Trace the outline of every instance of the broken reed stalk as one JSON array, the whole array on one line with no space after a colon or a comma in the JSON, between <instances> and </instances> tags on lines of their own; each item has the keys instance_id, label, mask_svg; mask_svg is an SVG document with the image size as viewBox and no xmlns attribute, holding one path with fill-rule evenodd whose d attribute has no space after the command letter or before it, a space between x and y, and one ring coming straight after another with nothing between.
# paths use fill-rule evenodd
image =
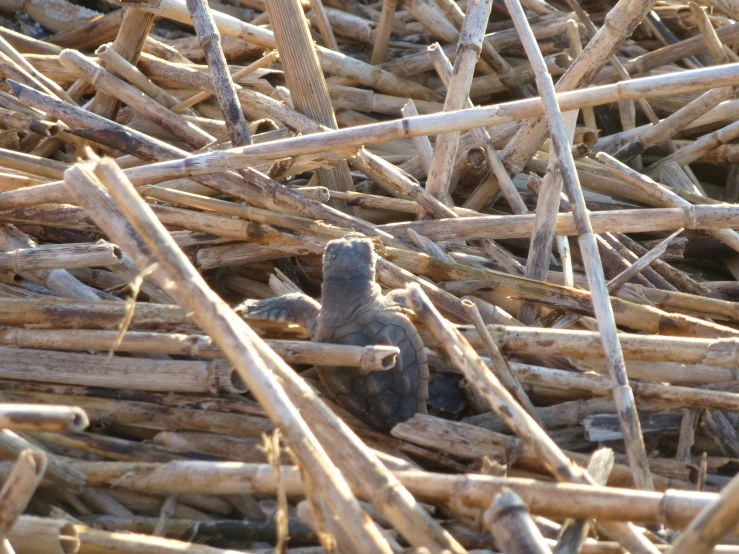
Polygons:
<instances>
[{"instance_id":1,"label":"broken reed stalk","mask_svg":"<svg viewBox=\"0 0 739 554\"><path fill-rule=\"evenodd\" d=\"M312 475L333 512L344 514L341 523L353 537L357 547L368 552L391 552L386 542L373 527L367 525L366 517L345 482L270 371L253 344L262 342L251 330L209 287L184 256L148 206L143 202L113 161L101 160L95 168L128 217L128 223L115 213L116 205L112 203L94 174L87 168L78 164L69 170L67 183L71 190L85 196L84 204L97 203L97 215L101 215L100 201L109 203L107 222L98 221L103 229L108 230L111 224L127 226L134 225L143 233L136 238L144 242L156 254L160 269L155 271L154 276L162 287L171 279L178 283L178 288L170 290L177 301L187 307L201 327L214 337L243 380L277 426L282 430L298 460ZM138 250L128 254L135 260L141 257ZM284 372L288 374L292 371L286 364Z\"/></svg>"},{"instance_id":2,"label":"broken reed stalk","mask_svg":"<svg viewBox=\"0 0 739 554\"><path fill-rule=\"evenodd\" d=\"M673 239L683 232L683 229L679 229L662 241L656 246L637 260L628 268L608 282L607 287L610 294L613 294L625 284L656 260L662 256L669 246Z\"/></svg>"},{"instance_id":3,"label":"broken reed stalk","mask_svg":"<svg viewBox=\"0 0 739 554\"><path fill-rule=\"evenodd\" d=\"M285 75L295 109L328 128L334 129L338 127L321 66L298 0L265 0ZM354 188L348 165L345 161L338 161L333 167L316 169L319 183L331 191L352 192ZM344 202L336 199L328 201L333 207L352 215L355 211Z\"/></svg>"},{"instance_id":4,"label":"broken reed stalk","mask_svg":"<svg viewBox=\"0 0 739 554\"><path fill-rule=\"evenodd\" d=\"M143 48L146 39L154 22L154 14L136 8L132 7L126 9L122 22L111 48L127 61L135 65ZM101 90L97 90L89 111L110 120L115 120L121 105L120 99ZM82 139L77 146L76 157L80 157L87 142Z\"/></svg>"},{"instance_id":5,"label":"broken reed stalk","mask_svg":"<svg viewBox=\"0 0 739 554\"><path fill-rule=\"evenodd\" d=\"M55 352L49 350L15 349L0 348L0 357L5 359L0 375L4 378L36 382L52 382L64 384L117 389L132 385L138 390L161 392L169 391L185 393L240 394L247 392L245 385L241 382L233 367L221 360L205 361L183 360L156 360L137 358L110 357L102 365L98 356L83 353ZM111 350L115 349L116 343L111 344Z\"/></svg>"},{"instance_id":6,"label":"broken reed stalk","mask_svg":"<svg viewBox=\"0 0 739 554\"><path fill-rule=\"evenodd\" d=\"M497 548L509 554L552 554L540 531L531 518L527 507L520 498L511 490L504 488L496 497L484 514L485 523L496 542Z\"/></svg>"},{"instance_id":7,"label":"broken reed stalk","mask_svg":"<svg viewBox=\"0 0 739 554\"><path fill-rule=\"evenodd\" d=\"M519 495L535 514L551 518L563 518L626 521L631 519L648 524L660 522L673 529L685 529L700 511L720 497L717 493L670 489L666 493L614 487L595 487L588 485L569 483L555 483L528 478L500 477L475 474L454 475L422 471L407 470L394 472L401 483L411 491L418 501L436 504L447 504L454 498L473 508L488 509L491 499L505 486ZM201 461L176 461L165 463L72 461L69 466L85 477L89 487L118 487L122 489L159 494L179 493L276 495L278 485L271 466L266 464L207 462ZM289 498L301 497L304 492L299 470L295 467L282 466L282 481Z\"/></svg>"},{"instance_id":8,"label":"broken reed stalk","mask_svg":"<svg viewBox=\"0 0 739 554\"><path fill-rule=\"evenodd\" d=\"M173 96L155 84L147 77L135 66L123 58L108 44L104 44L97 49L95 53L97 55L99 63L103 63L109 72L114 72L127 81L139 89L166 108L171 109L178 104L178 100ZM188 115L198 115L194 112L190 111Z\"/></svg>"},{"instance_id":9,"label":"broken reed stalk","mask_svg":"<svg viewBox=\"0 0 739 554\"><path fill-rule=\"evenodd\" d=\"M249 167L255 161L276 160L288 157L327 151L332 149L373 144L408 137L474 129L478 127L496 125L538 116L544 112L539 97L488 107L476 108L445 114L422 115L417 117L315 133L222 151L193 155L188 160L186 168L183 162L161 162L127 170L125 174L153 183L153 179L170 179L181 176L185 177L191 175L193 162L204 170L217 168L222 170L226 162L234 169ZM562 110L568 111L586 106L601 105L618 98L644 96L662 94L665 86L674 94L739 83L739 63L725 66L683 72L667 76L649 77L615 85L608 85L573 91L557 96L557 100ZM2 199L16 192L0 193L0 209L4 208Z\"/></svg>"},{"instance_id":10,"label":"broken reed stalk","mask_svg":"<svg viewBox=\"0 0 739 554\"><path fill-rule=\"evenodd\" d=\"M27 404L17 404L9 405L0 405L0 428L16 431L78 432L86 428L90 424L84 411L77 407L59 406L47 406Z\"/></svg>"},{"instance_id":11,"label":"broken reed stalk","mask_svg":"<svg viewBox=\"0 0 739 554\"><path fill-rule=\"evenodd\" d=\"M578 554L589 535L589 532L593 524L593 520L569 520L564 523L555 548L554 547L553 554ZM606 448L600 448L592 454L588 463L587 470L597 484L605 487L614 464L614 455L613 450Z\"/></svg>"},{"instance_id":12,"label":"broken reed stalk","mask_svg":"<svg viewBox=\"0 0 739 554\"><path fill-rule=\"evenodd\" d=\"M246 180L232 173L221 173L217 175L201 175L192 177L205 185L245 201L282 211L286 211L359 231L369 236L379 236L392 239L387 233L376 230L375 226L306 197L280 184L253 170L246 170ZM34 106L43 106L45 111L53 111L60 119L73 125L110 131L112 143L119 147L131 145L128 141L121 145L117 137L121 135L132 138L133 146L140 149L139 157L161 160L182 159L189 157L186 152L131 129L87 112L69 104L62 103L18 83L11 83L18 96ZM68 202L70 195L62 182L43 185L35 193L26 188L26 192L18 191L23 198L30 192L35 199L24 198L21 203L30 203ZM209 82L206 75L205 82Z\"/></svg>"},{"instance_id":13,"label":"broken reed stalk","mask_svg":"<svg viewBox=\"0 0 739 554\"><path fill-rule=\"evenodd\" d=\"M232 83L253 73L259 69L267 66L279 58L279 54L277 50L273 50L261 58L238 71L231 76ZM173 112L180 113L202 101L206 100L214 94L208 91L202 91L178 103L171 108Z\"/></svg>"},{"instance_id":14,"label":"broken reed stalk","mask_svg":"<svg viewBox=\"0 0 739 554\"><path fill-rule=\"evenodd\" d=\"M251 368L262 368L262 372L272 371L278 374L302 413L310 416L315 430L321 434L325 443L345 445L337 459L346 475L357 479L357 485L366 492L376 508L388 518L396 529L412 543L425 546L435 552L446 550L462 554L463 550L453 538L427 513L414 500L392 475L348 428L344 423L331 412L288 366L251 331L242 320L225 310L229 320L222 323L225 327L221 346L233 347L224 340L236 332L237 347L246 336L258 347L257 355L251 357L257 362L260 358L268 363L269 370L263 365L247 367ZM122 221L121 215L99 185L93 189L112 213L100 217L101 201L87 206L98 215L97 223L124 248L132 242L117 231L113 237L110 221ZM136 247L132 257L147 267L149 258ZM89 185L85 193L75 195L79 201L92 202ZM221 325L220 320L209 319L203 322L204 329L213 329L214 324ZM168 244L166 233L156 232L158 244ZM346 516L340 521L348 530L352 528L352 517ZM193 283L199 283L200 278L193 268ZM119 170L116 179L125 183L125 177ZM241 378L252 388L254 379L244 379L245 375ZM374 536L372 528L367 532L383 545L381 538ZM278 421L292 413L276 416ZM88 184L93 185L95 180L88 177ZM188 306L191 299L189 295L184 301ZM75 187L70 176L69 188ZM325 495L326 502L333 502L330 497ZM339 479L337 487L345 482ZM278 406L272 403L270 410ZM319 484L314 470L313 476ZM221 301L215 296L216 303ZM286 397L281 403L288 402Z\"/></svg>"},{"instance_id":15,"label":"broken reed stalk","mask_svg":"<svg viewBox=\"0 0 739 554\"><path fill-rule=\"evenodd\" d=\"M458 332L445 321L417 284L408 288L408 301L415 313L432 333L454 364L476 388L493 410L521 440L525 442L540 455L544 464L557 480L562 481L595 485L595 481L585 471L570 460L502 385L495 376L488 370L475 352ZM608 526L610 531L623 547L633 552L648 553L656 552L643 535L639 534L633 526L609 522Z\"/></svg>"},{"instance_id":16,"label":"broken reed stalk","mask_svg":"<svg viewBox=\"0 0 739 554\"><path fill-rule=\"evenodd\" d=\"M234 147L248 145L252 143L246 120L242 111L221 46L221 38L212 15L210 8L205 0L186 0L188 10L200 44L204 51L206 60L216 97L231 138L231 142Z\"/></svg>"},{"instance_id":17,"label":"broken reed stalk","mask_svg":"<svg viewBox=\"0 0 739 554\"><path fill-rule=\"evenodd\" d=\"M484 127L471 129L479 144L485 149L487 162L498 187L514 213L528 213L528 210L501 161L488 132ZM493 183L488 183L487 180L480 184L473 194L463 206L468 209L485 211L495 195L496 189ZM437 72L448 88L453 73L453 68L448 58L438 44L434 44L428 47L429 56ZM468 98L465 104L466 109L474 108L472 101Z\"/></svg>"},{"instance_id":18,"label":"broken reed stalk","mask_svg":"<svg viewBox=\"0 0 739 554\"><path fill-rule=\"evenodd\" d=\"M41 451L28 449L21 452L17 459L14 467L0 491L0 542L5 539L19 517L26 509L42 479L46 470L46 455Z\"/></svg>"},{"instance_id":19,"label":"broken reed stalk","mask_svg":"<svg viewBox=\"0 0 739 554\"><path fill-rule=\"evenodd\" d=\"M428 175L433 157L433 147L428 137L424 136L420 136L416 137L412 137L412 141L415 147L425 174ZM412 117L419 115L414 102L411 98L406 105L401 109L402 117Z\"/></svg>"},{"instance_id":20,"label":"broken reed stalk","mask_svg":"<svg viewBox=\"0 0 739 554\"><path fill-rule=\"evenodd\" d=\"M17 274L28 271L38 271L114 265L120 263L120 253L114 245L108 244L57 244L59 245L38 246L31 248L24 248L0 253L0 271L9 271Z\"/></svg>"},{"instance_id":21,"label":"broken reed stalk","mask_svg":"<svg viewBox=\"0 0 739 554\"><path fill-rule=\"evenodd\" d=\"M97 330L0 328L0 346L7 347L75 351L94 350L123 352L145 354L164 354L186 356L208 360L222 358L223 352L204 335L192 335L129 331L121 335L118 331ZM356 367L365 372L389 370L394 365L398 347L375 345L363 347L317 343L294 340L270 340L265 341L274 351L289 363L318 365L333 367Z\"/></svg>"},{"instance_id":22,"label":"broken reed stalk","mask_svg":"<svg viewBox=\"0 0 739 554\"><path fill-rule=\"evenodd\" d=\"M465 19L460 31L454 68L451 78L449 79L443 111L448 112L456 111L464 108L468 101L470 87L492 5L492 0L471 0L467 5ZM448 205L453 205L449 190L450 180L459 143L460 132L443 133L437 136L434 152L426 184L427 192Z\"/></svg>"},{"instance_id":23,"label":"broken reed stalk","mask_svg":"<svg viewBox=\"0 0 739 554\"><path fill-rule=\"evenodd\" d=\"M396 11L398 3L397 0L385 0L382 5L381 16L376 28L375 42L373 48L371 61L372 65L377 65L383 63L387 57L388 47L391 35Z\"/></svg>"},{"instance_id":24,"label":"broken reed stalk","mask_svg":"<svg viewBox=\"0 0 739 554\"><path fill-rule=\"evenodd\" d=\"M16 551L20 553L37 554L69 554L76 553L80 547L79 533L74 524L67 518L56 519L22 515L18 519L8 534L8 539Z\"/></svg>"},{"instance_id":25,"label":"broken reed stalk","mask_svg":"<svg viewBox=\"0 0 739 554\"><path fill-rule=\"evenodd\" d=\"M728 534L734 529L739 519L739 477L734 477L729 484L722 489L720 496L702 510L682 533L669 551L669 554L684 554L700 552L709 552Z\"/></svg>"},{"instance_id":26,"label":"broken reed stalk","mask_svg":"<svg viewBox=\"0 0 739 554\"><path fill-rule=\"evenodd\" d=\"M597 73L611 58L626 37L630 36L646 14L655 6L656 0L620 0L606 15L604 24L591 40L583 51L582 55L577 58L558 81L557 91L561 92L582 89L587 86ZM503 152L503 161L511 174L518 174L531 157L545 140L547 129L547 123L542 117L525 123L508 144ZM563 113L569 110L560 104Z\"/></svg>"},{"instance_id":27,"label":"broken reed stalk","mask_svg":"<svg viewBox=\"0 0 739 554\"><path fill-rule=\"evenodd\" d=\"M706 92L686 105L656 124L647 127L613 154L615 158L623 162L627 162L642 153L648 148L671 138L691 123L722 102L734 96L734 87L721 87Z\"/></svg>"},{"instance_id":28,"label":"broken reed stalk","mask_svg":"<svg viewBox=\"0 0 739 554\"><path fill-rule=\"evenodd\" d=\"M688 212L693 211L694 205L671 191L655 182L648 176L633 170L627 166L604 152L596 154L596 159L604 165L610 172L649 195L653 199L667 206L684 208ZM725 243L739 253L739 234L728 226L727 228L711 230L711 234Z\"/></svg>"},{"instance_id":29,"label":"broken reed stalk","mask_svg":"<svg viewBox=\"0 0 739 554\"><path fill-rule=\"evenodd\" d=\"M99 89L111 97L126 103L132 109L140 113L195 148L202 148L216 139L180 116L163 107L155 100L142 94L137 88L108 72L103 68L88 58L74 50L65 50L60 56L60 62L67 67L94 84Z\"/></svg>"},{"instance_id":30,"label":"broken reed stalk","mask_svg":"<svg viewBox=\"0 0 739 554\"><path fill-rule=\"evenodd\" d=\"M508 365L488 331L477 307L474 303L468 300L463 300L463 304L467 310L470 318L480 337L491 360L493 370L500 381L524 408L540 427L545 428L545 426L538 416L535 408Z\"/></svg>"},{"instance_id":31,"label":"broken reed stalk","mask_svg":"<svg viewBox=\"0 0 739 554\"><path fill-rule=\"evenodd\" d=\"M570 144L555 93L554 85L546 67L524 12L517 0L506 0L506 5L520 35L529 59L537 75L537 85L542 96L555 154L558 160L557 165L569 197L574 220L578 230L578 239L589 282L595 315L601 331L604 351L614 385L614 398L619 409L619 416L625 444L636 483L639 488L653 489L644 441L620 346L615 322L596 241L588 215L582 190L572 156ZM556 212L550 216L553 222Z\"/></svg>"}]
</instances>

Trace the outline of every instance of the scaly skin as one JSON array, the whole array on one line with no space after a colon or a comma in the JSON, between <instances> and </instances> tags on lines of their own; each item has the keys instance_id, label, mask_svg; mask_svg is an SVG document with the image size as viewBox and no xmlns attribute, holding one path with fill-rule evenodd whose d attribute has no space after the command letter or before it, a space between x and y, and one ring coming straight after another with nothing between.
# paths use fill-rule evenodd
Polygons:
<instances>
[{"instance_id":1,"label":"scaly skin","mask_svg":"<svg viewBox=\"0 0 739 554\"><path fill-rule=\"evenodd\" d=\"M375 344L397 346L400 350L395 366L387 371L363 374L355 367L317 367L317 372L330 397L341 406L375 429L386 431L417 413L427 413L429 369L422 342L415 327L381 292L375 281L375 255L372 243L369 239L351 234L342 239L331 241L326 248L323 267L324 277L321 306L305 295L293 294L261 301L247 301L236 309L246 319L269 319L278 321L299 323L307 327L316 342L362 346Z\"/></svg>"}]
</instances>

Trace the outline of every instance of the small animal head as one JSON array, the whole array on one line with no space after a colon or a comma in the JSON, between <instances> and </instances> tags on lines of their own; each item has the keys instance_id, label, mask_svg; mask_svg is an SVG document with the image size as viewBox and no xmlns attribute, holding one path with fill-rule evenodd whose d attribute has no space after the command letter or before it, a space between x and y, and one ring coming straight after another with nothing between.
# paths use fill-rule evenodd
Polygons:
<instances>
[{"instance_id":1,"label":"small animal head","mask_svg":"<svg viewBox=\"0 0 739 554\"><path fill-rule=\"evenodd\" d=\"M351 233L340 239L334 240L328 243L324 255L323 264L324 278L343 279L351 279L362 277L374 282L375 272L375 255L373 243L370 239L355 233Z\"/></svg>"}]
</instances>

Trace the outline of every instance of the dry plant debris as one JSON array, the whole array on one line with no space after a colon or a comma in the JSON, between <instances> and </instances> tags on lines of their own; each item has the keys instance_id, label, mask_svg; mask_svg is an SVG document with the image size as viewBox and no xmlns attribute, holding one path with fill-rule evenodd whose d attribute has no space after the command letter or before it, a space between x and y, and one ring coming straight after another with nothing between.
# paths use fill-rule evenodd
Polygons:
<instances>
[{"instance_id":1,"label":"dry plant debris","mask_svg":"<svg viewBox=\"0 0 739 554\"><path fill-rule=\"evenodd\" d=\"M2 553L128 554L355 553L739 554L739 232L739 8L726 0L6 0L0 2L0 545Z\"/></svg>"}]
</instances>

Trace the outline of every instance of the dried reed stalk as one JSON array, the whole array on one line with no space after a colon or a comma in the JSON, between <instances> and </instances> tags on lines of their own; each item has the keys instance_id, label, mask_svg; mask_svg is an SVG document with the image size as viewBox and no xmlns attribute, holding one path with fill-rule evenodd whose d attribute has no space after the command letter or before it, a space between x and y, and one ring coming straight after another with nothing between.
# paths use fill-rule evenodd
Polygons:
<instances>
[{"instance_id":1,"label":"dried reed stalk","mask_svg":"<svg viewBox=\"0 0 739 554\"><path fill-rule=\"evenodd\" d=\"M487 0L479 0L467 3L467 12L460 32L454 70L448 84L448 88L443 110L445 112L457 111L465 107L468 101L470 87L475 68L480 52L486 26L493 3ZM448 205L453 205L450 195L449 184L460 136L459 132L438 134L426 185L427 192Z\"/></svg>"},{"instance_id":2,"label":"dried reed stalk","mask_svg":"<svg viewBox=\"0 0 739 554\"><path fill-rule=\"evenodd\" d=\"M557 90L561 92L570 91L587 86L603 65L607 63L622 41L633 32L647 12L653 8L655 1L620 0L609 12L601 29L595 34L582 54L572 64L558 82ZM542 118L528 121L510 142L503 152L503 161L511 174L519 173L524 165L544 141L547 127L546 123ZM568 109L560 104L560 108L564 113Z\"/></svg>"},{"instance_id":3,"label":"dried reed stalk","mask_svg":"<svg viewBox=\"0 0 739 554\"><path fill-rule=\"evenodd\" d=\"M109 351L113 348L119 352L178 355L206 359L221 359L224 353L205 336L127 331L123 336L118 331L106 331L82 330L2 328L0 332L0 345L7 347L58 350L92 350ZM397 354L397 347L378 345L362 347L316 343L293 340L269 340L265 342L289 363L340 367L344 366L361 368L365 372L388 370L394 365ZM217 369L226 377L225 369Z\"/></svg>"},{"instance_id":4,"label":"dried reed stalk","mask_svg":"<svg viewBox=\"0 0 739 554\"><path fill-rule=\"evenodd\" d=\"M231 75L231 80L234 82L253 73L259 69L267 66L279 58L279 54L276 49L269 53L258 60ZM175 113L180 113L196 104L205 100L212 96L212 92L204 91L196 94L176 104L172 109Z\"/></svg>"},{"instance_id":5,"label":"dried reed stalk","mask_svg":"<svg viewBox=\"0 0 739 554\"><path fill-rule=\"evenodd\" d=\"M700 511L720 497L717 493L672 489L665 492L659 492L613 487L594 487L589 485L572 483L554 483L535 479L468 474L460 475L408 470L394 472L401 483L410 490L419 501L444 505L456 498L465 505L485 510L489 507L491 499L505 486L519 495L535 514L550 518L562 518L622 521L632 520L650 524L661 522L672 529L684 529ZM272 467L266 464L224 463L201 461L176 461L164 463L72 461L69 465L85 476L90 487L110 487L114 485L122 489L160 494L183 493L222 494L260 494L276 496L277 484ZM299 470L295 467L283 466L281 470L283 485L289 498L300 497L304 492Z\"/></svg>"},{"instance_id":6,"label":"dried reed stalk","mask_svg":"<svg viewBox=\"0 0 739 554\"><path fill-rule=\"evenodd\" d=\"M5 539L21 514L25 511L44 475L46 468L46 456L42 451L24 450L20 454L11 473L5 481L0 492L0 538Z\"/></svg>"},{"instance_id":7,"label":"dried reed stalk","mask_svg":"<svg viewBox=\"0 0 739 554\"><path fill-rule=\"evenodd\" d=\"M382 5L381 17L376 29L375 41L372 53L371 63L374 65L382 64L385 60L387 56L388 46L392 31L392 27L398 3L397 0L385 0Z\"/></svg>"},{"instance_id":8,"label":"dried reed stalk","mask_svg":"<svg viewBox=\"0 0 739 554\"><path fill-rule=\"evenodd\" d=\"M375 230L374 226L310 199L272 180L255 170L246 170L246 182L231 173L220 174L216 176L201 175L196 178L205 185L250 202L258 202L266 207L290 212L354 229L370 236L382 236L390 238L387 233ZM61 119L86 127L101 128L110 130L112 143L120 146L119 137L132 137L133 146L147 149L140 156L161 159L186 158L187 153L162 142L64 103L58 102L19 84L15 84L17 93L34 105L43 105L45 110L54 111ZM19 191L22 205L28 202L34 203L62 202L69 201L69 196L62 182L45 185L33 192L29 189L25 191ZM34 199L28 198L29 192Z\"/></svg>"},{"instance_id":9,"label":"dried reed stalk","mask_svg":"<svg viewBox=\"0 0 739 554\"><path fill-rule=\"evenodd\" d=\"M424 100L439 100L438 94L428 88L409 80L401 78L383 69L377 68L333 50L317 46L315 50L324 71L348 78L361 84L381 90L390 94ZM238 38L266 49L275 49L277 45L274 34L267 29L244 22L215 10L213 14L216 24L221 35ZM137 4L137 8L184 23L191 23L184 0L175 0L162 4L149 0Z\"/></svg>"},{"instance_id":10,"label":"dried reed stalk","mask_svg":"<svg viewBox=\"0 0 739 554\"><path fill-rule=\"evenodd\" d=\"M45 431L54 432L71 431L80 432L90 424L84 411L76 407L59 406L19 405L0 405L0 427L13 431Z\"/></svg>"},{"instance_id":11,"label":"dried reed stalk","mask_svg":"<svg viewBox=\"0 0 739 554\"><path fill-rule=\"evenodd\" d=\"M205 52L206 62L209 68L215 94L229 132L233 147L248 145L252 143L246 120L242 111L221 46L221 38L216 26L209 5L203 0L187 0L187 7L200 43Z\"/></svg>"},{"instance_id":12,"label":"dried reed stalk","mask_svg":"<svg viewBox=\"0 0 739 554\"><path fill-rule=\"evenodd\" d=\"M8 539L17 553L38 554L75 554L80 548L79 534L74 524L67 518L56 519L22 515L9 532Z\"/></svg>"},{"instance_id":13,"label":"dried reed stalk","mask_svg":"<svg viewBox=\"0 0 739 554\"><path fill-rule=\"evenodd\" d=\"M338 126L320 65L309 31L302 17L302 10L296 0L267 0L267 5L271 22L291 96L295 108L320 124L336 130ZM319 183L329 189L343 192L355 190L346 162L340 161L331 168L319 168L317 171ZM343 201L330 200L330 204L337 209L353 215L354 210Z\"/></svg>"},{"instance_id":14,"label":"dried reed stalk","mask_svg":"<svg viewBox=\"0 0 739 554\"><path fill-rule=\"evenodd\" d=\"M390 552L388 545L364 520L363 513L321 446L307 427L282 389L274 382L274 378L251 343L261 341L217 296L213 294L199 275L192 267L153 214L138 196L114 163L101 161L96 168L108 185L110 191L117 196L127 214L145 234L137 240L146 240L148 247L159 254L159 263L167 269L168 277L180 283L179 291L189 290L186 294L175 294L178 300L193 310L199 323L214 336L236 368L240 376L265 408L270 416L285 433L293 451L320 484L322 492L332 509L345 515L343 523L348 532L355 533L354 539L356 546L371 552ZM91 191L97 189L99 197L106 199L102 186L90 171L76 166L74 178L70 175L68 185L72 188L73 181L86 183L86 203L90 201ZM140 256L138 252L129 252L135 258ZM122 222L119 217L108 221ZM208 317L203 317L206 312L212 312ZM222 315L214 315L216 309ZM130 188L126 193L124 187Z\"/></svg>"},{"instance_id":15,"label":"dried reed stalk","mask_svg":"<svg viewBox=\"0 0 739 554\"><path fill-rule=\"evenodd\" d=\"M560 481L596 485L591 477L581 468L572 462L514 399L493 374L489 372L472 348L442 317L417 285L413 285L409 288L408 299L414 311L435 336L453 362L475 386L499 417L525 442L540 455L546 468ZM649 542L630 525L615 524L611 521L608 525L610 532L616 536L623 546L634 552L655 552Z\"/></svg>"},{"instance_id":16,"label":"dried reed stalk","mask_svg":"<svg viewBox=\"0 0 739 554\"><path fill-rule=\"evenodd\" d=\"M737 509L736 504L738 496L736 492L739 485L739 478L735 477L721 492L720 496L702 510L680 536L669 551L670 554L685 554L695 552L704 552L709 551L721 541L723 537L732 532L737 522Z\"/></svg>"},{"instance_id":17,"label":"dried reed stalk","mask_svg":"<svg viewBox=\"0 0 739 554\"><path fill-rule=\"evenodd\" d=\"M619 408L619 416L625 444L637 487L652 489L651 479L643 437L617 334L617 330L595 238L585 205L585 201L571 154L570 144L555 93L553 83L549 75L523 10L517 0L507 0L506 4L514 22L522 37L527 54L537 74L537 83L546 107L546 116L558 162L557 168L567 189L575 222L578 229L578 238L591 290L594 312L602 334L604 351L614 385L614 398ZM544 217L553 217L545 212Z\"/></svg>"},{"instance_id":18,"label":"dried reed stalk","mask_svg":"<svg viewBox=\"0 0 739 554\"><path fill-rule=\"evenodd\" d=\"M528 210L525 205L503 165L488 133L484 126L471 130L479 144L485 149L488 165L496 182L491 184L484 180L463 206L468 209L485 211L493 198L498 187L515 213L527 213ZM428 50L436 71L448 87L453 71L451 64L441 49L436 45L431 45ZM473 102L467 98L465 107L469 109L474 107Z\"/></svg>"},{"instance_id":19,"label":"dried reed stalk","mask_svg":"<svg viewBox=\"0 0 739 554\"><path fill-rule=\"evenodd\" d=\"M118 264L120 257L114 245L106 244L65 244L62 245L37 246L33 248L24 248L2 253L0 253L0 271L10 271L15 273L84 267L89 267Z\"/></svg>"},{"instance_id":20,"label":"dried reed stalk","mask_svg":"<svg viewBox=\"0 0 739 554\"><path fill-rule=\"evenodd\" d=\"M626 181L662 204L673 207L681 207L688 212L694 208L693 204L655 182L649 177L633 170L619 161L605 153L601 152L596 155L596 159L605 165L610 172ZM739 234L727 227L727 228L712 230L711 233L735 250L739 251Z\"/></svg>"},{"instance_id":21,"label":"dried reed stalk","mask_svg":"<svg viewBox=\"0 0 739 554\"><path fill-rule=\"evenodd\" d=\"M141 52L147 36L154 22L154 14L131 7L126 10L116 38L111 48L127 61L135 65ZM108 94L104 91L98 91L93 101L90 111L107 119L114 120L121 106L119 98ZM76 155L81 156L86 141L81 141L77 148Z\"/></svg>"},{"instance_id":22,"label":"dried reed stalk","mask_svg":"<svg viewBox=\"0 0 739 554\"><path fill-rule=\"evenodd\" d=\"M473 129L482 126L498 125L543 114L541 101L537 98L516 101L501 105L463 110L447 114L422 115L418 117L329 131L275 141L268 144L257 144L230 150L192 156L187 165L198 162L204 170L210 166L222 168L226 159L233 169L245 167L257 160L276 160L288 157L352 146L367 145L408 137ZM662 88L669 85L671 93L699 90L716 86L724 86L739 82L739 63L715 68L708 68L661 76L636 79L624 84L596 87L569 92L556 98L562 110L568 110L607 103L616 98L646 97L662 93ZM161 162L141 168L136 168L136 174L149 179L160 174L189 175L178 162Z\"/></svg>"},{"instance_id":23,"label":"dried reed stalk","mask_svg":"<svg viewBox=\"0 0 739 554\"><path fill-rule=\"evenodd\" d=\"M505 487L496 497L484 515L484 520L500 549L510 554L551 554L551 550L547 545L541 533L529 515L527 507L515 493Z\"/></svg>"},{"instance_id":24,"label":"dried reed stalk","mask_svg":"<svg viewBox=\"0 0 739 554\"><path fill-rule=\"evenodd\" d=\"M109 73L97 64L76 51L66 50L60 57L60 62L76 72L109 96L126 103L128 106L154 121L165 129L173 133L195 148L201 148L209 144L216 139L196 126L188 122L178 115L162 107L158 102L142 94L138 89Z\"/></svg>"}]
</instances>

